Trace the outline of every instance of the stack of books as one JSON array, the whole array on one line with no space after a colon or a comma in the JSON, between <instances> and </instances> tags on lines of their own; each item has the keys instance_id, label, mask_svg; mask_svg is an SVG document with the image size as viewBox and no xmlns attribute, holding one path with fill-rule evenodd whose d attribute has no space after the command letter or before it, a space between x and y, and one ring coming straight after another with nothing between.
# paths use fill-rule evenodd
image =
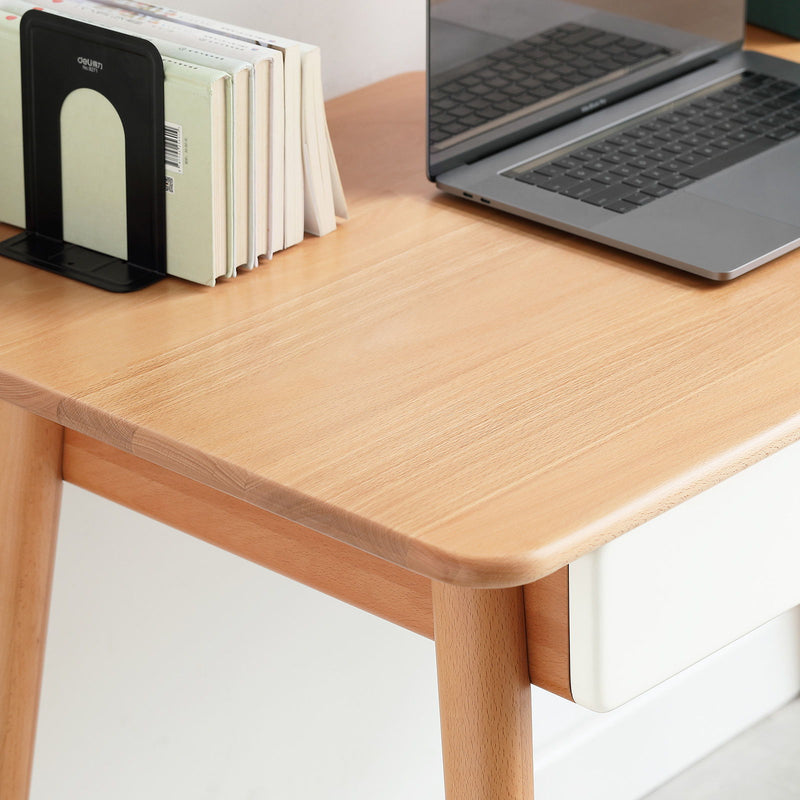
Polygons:
<instances>
[{"instance_id":1,"label":"stack of books","mask_svg":"<svg viewBox=\"0 0 800 800\"><path fill-rule=\"evenodd\" d=\"M336 230L337 218L347 218L346 203L328 131L323 100L320 51L318 47L133 0L0 0L0 149L0 221L25 227L25 185L21 104L20 17L33 8L147 39L157 48L164 62L166 237L168 274L206 285L235 276L239 268L254 269L260 259L301 242L305 232L320 236ZM118 165L122 130L115 112L101 95L81 88L65 99L61 117L64 240L120 258L127 259L124 176ZM86 64L85 69L102 69L102 65Z\"/></svg>"}]
</instances>

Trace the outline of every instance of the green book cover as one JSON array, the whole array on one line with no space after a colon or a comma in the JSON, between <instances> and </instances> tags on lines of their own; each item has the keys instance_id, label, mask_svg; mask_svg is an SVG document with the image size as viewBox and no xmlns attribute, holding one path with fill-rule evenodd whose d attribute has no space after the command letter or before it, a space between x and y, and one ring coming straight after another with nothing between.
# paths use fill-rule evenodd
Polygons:
<instances>
[{"instance_id":1,"label":"green book cover","mask_svg":"<svg viewBox=\"0 0 800 800\"><path fill-rule=\"evenodd\" d=\"M748 0L747 7L747 18L750 23L756 25L800 39L800 3L793 0Z\"/></svg>"}]
</instances>

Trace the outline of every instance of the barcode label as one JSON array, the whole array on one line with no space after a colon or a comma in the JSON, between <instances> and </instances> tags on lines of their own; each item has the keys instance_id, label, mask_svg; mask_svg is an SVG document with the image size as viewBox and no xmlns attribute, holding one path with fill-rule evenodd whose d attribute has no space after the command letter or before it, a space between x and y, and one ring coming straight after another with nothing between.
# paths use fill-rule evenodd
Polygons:
<instances>
[{"instance_id":1,"label":"barcode label","mask_svg":"<svg viewBox=\"0 0 800 800\"><path fill-rule=\"evenodd\" d=\"M166 169L181 174L183 173L183 143L182 126L169 123L165 123L165 163Z\"/></svg>"}]
</instances>

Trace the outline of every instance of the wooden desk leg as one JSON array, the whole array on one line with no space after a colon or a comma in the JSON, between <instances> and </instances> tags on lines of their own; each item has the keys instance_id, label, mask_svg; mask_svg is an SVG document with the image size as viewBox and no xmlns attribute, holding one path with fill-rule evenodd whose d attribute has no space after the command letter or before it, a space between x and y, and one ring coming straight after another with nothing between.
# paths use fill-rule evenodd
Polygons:
<instances>
[{"instance_id":1,"label":"wooden desk leg","mask_svg":"<svg viewBox=\"0 0 800 800\"><path fill-rule=\"evenodd\" d=\"M60 507L63 428L0 400L0 799L5 800L27 800L29 789L57 525Z\"/></svg>"},{"instance_id":2,"label":"wooden desk leg","mask_svg":"<svg viewBox=\"0 0 800 800\"><path fill-rule=\"evenodd\" d=\"M434 619L446 793L447 800L533 800L533 756L530 683L529 679L522 589L477 590L448 585L433 581Z\"/></svg>"}]
</instances>

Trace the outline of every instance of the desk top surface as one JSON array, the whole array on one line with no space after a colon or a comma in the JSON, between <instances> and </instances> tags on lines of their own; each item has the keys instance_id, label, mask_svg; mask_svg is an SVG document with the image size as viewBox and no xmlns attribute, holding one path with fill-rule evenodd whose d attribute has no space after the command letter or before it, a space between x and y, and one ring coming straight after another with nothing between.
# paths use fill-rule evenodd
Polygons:
<instances>
[{"instance_id":1,"label":"desk top surface","mask_svg":"<svg viewBox=\"0 0 800 800\"><path fill-rule=\"evenodd\" d=\"M423 76L407 74L330 102L329 120L353 218L328 238L313 239L212 290L171 279L132 295L113 295L0 258L0 397L433 578L477 586L517 585L537 579L800 436L800 253L790 254L729 284L714 284L581 239L442 195L423 176ZM800 46L757 32L754 45L800 60Z\"/></svg>"}]
</instances>

